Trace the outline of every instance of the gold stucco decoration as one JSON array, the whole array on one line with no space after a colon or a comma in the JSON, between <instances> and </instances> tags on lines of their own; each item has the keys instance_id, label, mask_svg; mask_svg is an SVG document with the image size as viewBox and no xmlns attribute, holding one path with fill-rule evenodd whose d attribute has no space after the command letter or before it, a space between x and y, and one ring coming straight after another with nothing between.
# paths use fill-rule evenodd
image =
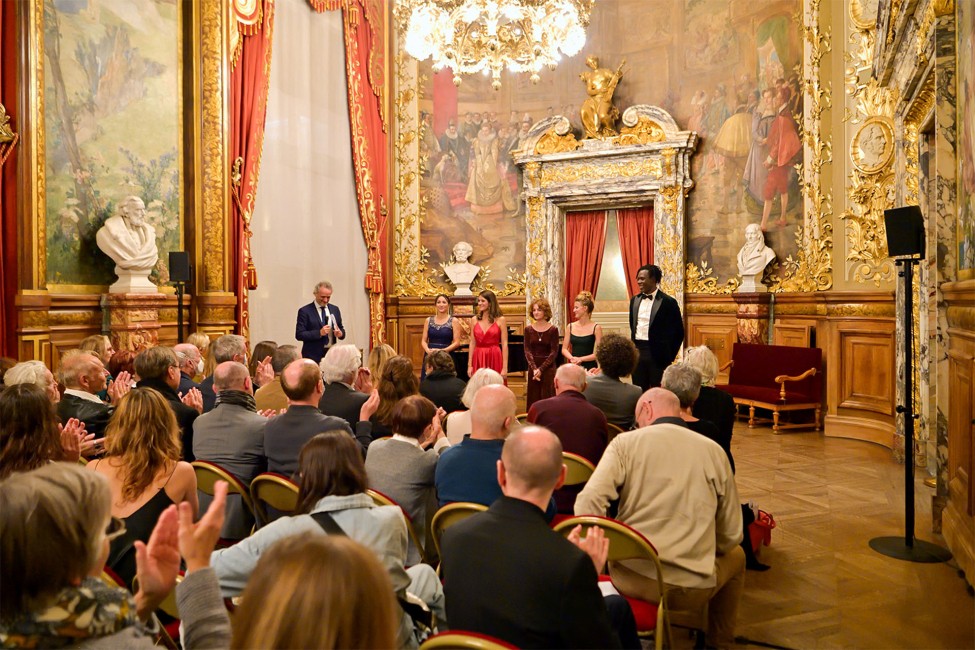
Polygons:
<instances>
[{"instance_id":1,"label":"gold stucco decoration","mask_svg":"<svg viewBox=\"0 0 975 650\"><path fill-rule=\"evenodd\" d=\"M631 127L625 126L621 128L619 137L617 135L616 142L620 145L625 145L644 144L660 142L666 139L666 134L663 128L655 121L646 116L641 116L636 125Z\"/></svg>"}]
</instances>

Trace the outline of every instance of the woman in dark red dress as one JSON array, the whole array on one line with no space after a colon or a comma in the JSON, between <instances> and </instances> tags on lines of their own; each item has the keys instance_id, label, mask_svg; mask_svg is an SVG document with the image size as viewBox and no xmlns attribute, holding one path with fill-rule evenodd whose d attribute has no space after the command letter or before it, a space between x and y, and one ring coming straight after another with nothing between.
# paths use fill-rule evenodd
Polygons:
<instances>
[{"instance_id":1,"label":"woman in dark red dress","mask_svg":"<svg viewBox=\"0 0 975 650\"><path fill-rule=\"evenodd\" d=\"M555 395L554 380L559 344L559 331L550 321L552 314L550 303L544 297L531 302L530 313L535 322L525 328L524 345L526 359L528 367L527 380L526 411L535 402Z\"/></svg>"}]
</instances>

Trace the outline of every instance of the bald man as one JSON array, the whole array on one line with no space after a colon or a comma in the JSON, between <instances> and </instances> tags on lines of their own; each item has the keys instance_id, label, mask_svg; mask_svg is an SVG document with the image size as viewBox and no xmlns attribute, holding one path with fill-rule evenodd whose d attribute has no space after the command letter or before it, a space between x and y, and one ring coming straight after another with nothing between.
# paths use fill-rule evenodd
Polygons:
<instances>
[{"instance_id":1,"label":"bald man","mask_svg":"<svg viewBox=\"0 0 975 650\"><path fill-rule=\"evenodd\" d=\"M617 635L598 586L597 574L605 564L609 544L600 530L591 529L585 539L580 539L580 530L567 539L549 529L544 513L553 491L563 483L566 469L562 462L562 447L556 435L542 427L527 426L512 434L503 443L501 458L495 462L495 478L503 494L485 511L453 525L445 533L442 544L442 567L448 620L452 628L489 634L521 648L619 648L621 636L625 637L627 647L640 647L629 607L618 595L613 608L626 634Z\"/></svg>"},{"instance_id":2,"label":"bald man","mask_svg":"<svg viewBox=\"0 0 975 650\"><path fill-rule=\"evenodd\" d=\"M564 451L582 456L594 464L598 463L608 443L607 419L604 413L588 401L583 393L587 386L587 373L583 367L575 364L564 364L558 368L554 380L555 396L535 402L528 411L527 422L544 426L558 436ZM559 513L572 514L574 502L580 486L569 486L556 491L555 497Z\"/></svg>"},{"instance_id":3,"label":"bald man","mask_svg":"<svg viewBox=\"0 0 975 650\"><path fill-rule=\"evenodd\" d=\"M618 519L644 533L658 550L668 591L668 607L679 612L700 612L708 605L708 647L724 648L733 646L738 607L744 582L745 556L741 547L742 533L741 510L733 473L725 451L716 443L686 428L680 417L680 404L676 395L662 388L652 388L639 398L635 413L638 429L616 436L576 501L575 514L605 515L611 501L619 499ZM653 602L660 599L653 567L620 562L612 565L613 584L624 594Z\"/></svg>"},{"instance_id":4,"label":"bald man","mask_svg":"<svg viewBox=\"0 0 975 650\"><path fill-rule=\"evenodd\" d=\"M67 423L69 419L75 418L84 423L86 432L95 434L98 439L102 437L114 411L113 407L103 402L97 395L100 391L105 390L107 382L107 372L102 362L95 354L81 353L65 357L61 362L60 373L66 389L57 406L57 412L62 423Z\"/></svg>"}]
</instances>

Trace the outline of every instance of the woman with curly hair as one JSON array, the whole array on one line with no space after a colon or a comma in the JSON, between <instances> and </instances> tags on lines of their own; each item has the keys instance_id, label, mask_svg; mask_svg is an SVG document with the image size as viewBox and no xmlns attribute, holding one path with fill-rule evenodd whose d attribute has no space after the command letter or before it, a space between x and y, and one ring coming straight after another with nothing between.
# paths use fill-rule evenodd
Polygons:
<instances>
[{"instance_id":1,"label":"woman with curly hair","mask_svg":"<svg viewBox=\"0 0 975 650\"><path fill-rule=\"evenodd\" d=\"M555 395L554 382L555 372L559 351L559 329L551 324L552 312L550 302L544 298L537 298L531 304L529 310L534 323L525 326L524 347L528 370L526 396L526 408L530 408L535 402Z\"/></svg>"},{"instance_id":2,"label":"woman with curly hair","mask_svg":"<svg viewBox=\"0 0 975 650\"><path fill-rule=\"evenodd\" d=\"M158 518L170 505L189 502L195 518L198 510L197 484L194 470L189 463L181 461L180 433L175 416L168 402L158 391L150 388L136 388L122 398L105 433L105 458L89 464L88 468L105 476L109 481L112 497L112 515L125 521L127 533L113 541L107 565L129 585L135 574L134 542L146 542Z\"/></svg>"},{"instance_id":3,"label":"woman with curly hair","mask_svg":"<svg viewBox=\"0 0 975 650\"><path fill-rule=\"evenodd\" d=\"M392 414L394 406L404 397L419 394L419 388L410 359L398 354L387 361L378 382L378 391L380 402L377 410L371 419L373 425L372 430L373 439L383 438L392 435Z\"/></svg>"}]
</instances>

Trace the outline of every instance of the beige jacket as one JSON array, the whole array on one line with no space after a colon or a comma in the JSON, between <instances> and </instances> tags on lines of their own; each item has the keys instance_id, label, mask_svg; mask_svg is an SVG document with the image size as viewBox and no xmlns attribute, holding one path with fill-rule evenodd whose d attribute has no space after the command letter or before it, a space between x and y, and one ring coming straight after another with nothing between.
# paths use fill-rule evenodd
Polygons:
<instances>
[{"instance_id":1,"label":"beige jacket","mask_svg":"<svg viewBox=\"0 0 975 650\"><path fill-rule=\"evenodd\" d=\"M726 453L716 443L680 425L667 423L653 425L618 435L610 443L596 469L575 502L575 513L605 515L611 500L620 499L617 518L643 533L657 549L667 584L693 588L706 588L715 586L715 554L724 554L739 544L742 538L742 517L735 481ZM625 561L623 566L655 580L655 570L649 561Z\"/></svg>"}]
</instances>

